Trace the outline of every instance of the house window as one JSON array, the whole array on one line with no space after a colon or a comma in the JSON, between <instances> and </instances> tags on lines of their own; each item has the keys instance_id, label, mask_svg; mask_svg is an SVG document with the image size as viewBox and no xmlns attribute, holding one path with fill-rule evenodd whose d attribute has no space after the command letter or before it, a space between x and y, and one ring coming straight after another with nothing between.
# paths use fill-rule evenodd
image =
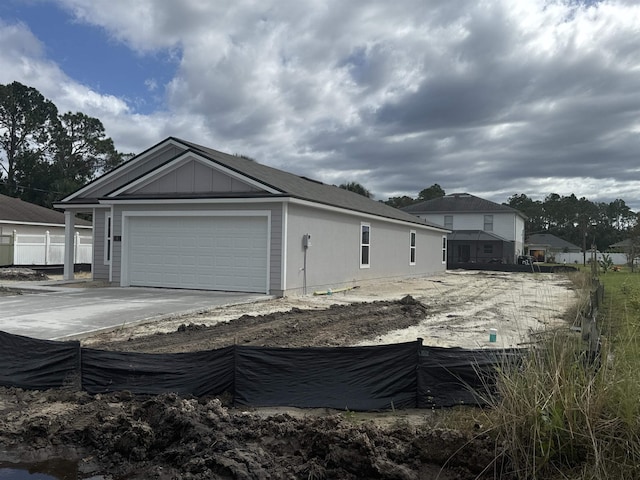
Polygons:
<instances>
[{"instance_id":1,"label":"house window","mask_svg":"<svg viewBox=\"0 0 640 480\"><path fill-rule=\"evenodd\" d=\"M365 223L361 223L360 248L360 268L369 268L370 264L370 225Z\"/></svg>"},{"instance_id":2,"label":"house window","mask_svg":"<svg viewBox=\"0 0 640 480\"><path fill-rule=\"evenodd\" d=\"M483 249L484 253L487 254L493 254L493 245L491 244L484 244Z\"/></svg>"},{"instance_id":3,"label":"house window","mask_svg":"<svg viewBox=\"0 0 640 480\"><path fill-rule=\"evenodd\" d=\"M493 215L484 215L484 231L493 231Z\"/></svg>"},{"instance_id":4,"label":"house window","mask_svg":"<svg viewBox=\"0 0 640 480\"><path fill-rule=\"evenodd\" d=\"M105 247L104 254L104 261L105 265L110 264L111 258L111 253L112 231L112 218L110 214L105 215L105 234L104 249Z\"/></svg>"},{"instance_id":5,"label":"house window","mask_svg":"<svg viewBox=\"0 0 640 480\"><path fill-rule=\"evenodd\" d=\"M453 215L445 215L444 218L444 227L447 229L453 230Z\"/></svg>"},{"instance_id":6,"label":"house window","mask_svg":"<svg viewBox=\"0 0 640 480\"><path fill-rule=\"evenodd\" d=\"M442 263L445 264L446 264L447 258L447 238L448 237L444 236L442 238Z\"/></svg>"},{"instance_id":7,"label":"house window","mask_svg":"<svg viewBox=\"0 0 640 480\"><path fill-rule=\"evenodd\" d=\"M409 258L410 260L409 264L411 265L415 265L416 263L416 231L411 230L413 231L410 231L410 243Z\"/></svg>"}]
</instances>

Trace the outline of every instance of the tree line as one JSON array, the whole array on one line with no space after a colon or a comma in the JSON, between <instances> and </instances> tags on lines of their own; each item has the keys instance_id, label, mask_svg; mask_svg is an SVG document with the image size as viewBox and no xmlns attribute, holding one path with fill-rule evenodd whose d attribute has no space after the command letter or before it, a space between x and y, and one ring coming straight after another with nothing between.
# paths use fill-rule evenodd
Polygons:
<instances>
[{"instance_id":1,"label":"tree line","mask_svg":"<svg viewBox=\"0 0 640 480\"><path fill-rule=\"evenodd\" d=\"M505 204L520 211L528 217L525 226L526 234L543 232L553 234L578 246L589 248L594 245L601 251L606 251L612 245L637 235L638 215L621 199L616 199L608 203L604 202L593 202L584 197L577 198L575 194L564 196L553 193L548 195L542 200L534 200L523 194L512 195Z\"/></svg>"},{"instance_id":2,"label":"tree line","mask_svg":"<svg viewBox=\"0 0 640 480\"><path fill-rule=\"evenodd\" d=\"M56 106L36 89L17 82L0 86L0 193L49 207L54 203L103 173L117 166L132 156L117 151L111 138L107 137L102 122L81 112L68 112L60 114ZM578 198L573 194L564 197L552 192L542 200L534 200L523 194L514 194L504 203L526 215L526 234L548 232L579 246L590 246L594 243L600 251L605 251L611 245L625 239L637 238L640 252L640 228L637 214L630 209L622 198L609 202L593 202L584 197ZM446 191L437 183L419 191L416 198L408 196L392 197L383 202L393 207L398 208L444 196ZM371 193L358 182L348 182L339 186L371 198Z\"/></svg>"},{"instance_id":3,"label":"tree line","mask_svg":"<svg viewBox=\"0 0 640 480\"><path fill-rule=\"evenodd\" d=\"M101 173L117 166L130 156L117 151L111 138L107 137L102 122L81 112L68 112L60 114L55 104L46 98L36 89L17 82L0 86L0 170L0 193L47 207L95 178Z\"/></svg>"},{"instance_id":4,"label":"tree line","mask_svg":"<svg viewBox=\"0 0 640 480\"><path fill-rule=\"evenodd\" d=\"M518 210L526 216L525 236L535 233L550 233L578 246L590 249L593 243L601 251L607 251L610 246L623 240L637 239L639 253L640 251L640 226L637 213L633 212L623 199L617 199L611 202L593 202L584 197L578 198L573 194L567 196L551 193L542 200L535 200L524 194L514 194L503 204ZM417 203L444 196L446 193L440 185L434 184L418 192L417 197L405 196L388 198L384 203L398 209ZM339 186L371 198L369 191L357 182L349 182Z\"/></svg>"}]
</instances>

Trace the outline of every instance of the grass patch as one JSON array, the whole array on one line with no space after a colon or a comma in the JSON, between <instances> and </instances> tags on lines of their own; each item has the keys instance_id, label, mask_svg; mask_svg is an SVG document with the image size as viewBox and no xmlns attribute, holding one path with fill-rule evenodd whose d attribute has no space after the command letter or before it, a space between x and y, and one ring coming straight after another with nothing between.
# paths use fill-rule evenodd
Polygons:
<instances>
[{"instance_id":1,"label":"grass patch","mask_svg":"<svg viewBox=\"0 0 640 480\"><path fill-rule=\"evenodd\" d=\"M585 345L580 335L567 329L551 332L516 365L504 365L499 375L497 394L492 401L497 420L493 427L503 454L508 459L509 473L521 479L563 478L606 479L640 478L640 376L638 331L640 326L640 274L610 272L600 277L605 285L605 300L599 311L598 320L603 332L600 354L595 360L585 354ZM577 273L574 281L581 289L590 286L590 272Z\"/></svg>"}]
</instances>

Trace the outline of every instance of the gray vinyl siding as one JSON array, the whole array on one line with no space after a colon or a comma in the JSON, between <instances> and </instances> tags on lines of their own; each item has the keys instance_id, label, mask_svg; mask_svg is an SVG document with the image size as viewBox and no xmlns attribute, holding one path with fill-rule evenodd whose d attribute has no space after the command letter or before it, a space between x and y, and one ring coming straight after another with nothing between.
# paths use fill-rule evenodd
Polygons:
<instances>
[{"instance_id":1,"label":"gray vinyl siding","mask_svg":"<svg viewBox=\"0 0 640 480\"><path fill-rule=\"evenodd\" d=\"M335 212L294 204L288 206L286 293L293 294L302 293L304 281L304 250L301 237L306 234L311 235L312 246L307 250L307 294L315 291L354 285L360 282L384 278L429 275L444 272L446 266L442 262L442 242L443 232L426 229L414 224L400 224L372 218ZM370 226L370 268L360 268L360 235L362 222ZM410 265L410 231L416 231L416 265Z\"/></svg>"},{"instance_id":2,"label":"gray vinyl siding","mask_svg":"<svg viewBox=\"0 0 640 480\"><path fill-rule=\"evenodd\" d=\"M112 248L111 263L112 282L120 283L121 276L122 245L122 241L117 241L114 239ZM121 206L117 205L113 207L112 228L112 233L114 237L120 236L122 238L122 214L125 209Z\"/></svg>"},{"instance_id":3,"label":"gray vinyl siding","mask_svg":"<svg viewBox=\"0 0 640 480\"><path fill-rule=\"evenodd\" d=\"M282 295L281 283L282 275L281 267L282 263L282 252L283 254L282 241L283 236L282 233L283 224L282 211L282 204L275 204L271 209L271 225L270 246L269 285L270 293L276 295Z\"/></svg>"},{"instance_id":4,"label":"gray vinyl siding","mask_svg":"<svg viewBox=\"0 0 640 480\"><path fill-rule=\"evenodd\" d=\"M95 209L93 216L94 223L93 236L93 257L92 274L94 280L109 280L109 265L105 265L104 250L105 252L105 216L109 210L105 209Z\"/></svg>"},{"instance_id":5,"label":"gray vinyl siding","mask_svg":"<svg viewBox=\"0 0 640 480\"><path fill-rule=\"evenodd\" d=\"M268 203L244 204L236 204L232 203L218 204L150 205L114 205L113 230L114 235L122 235L122 219L124 211L135 211L162 212L168 216L173 212L188 210L193 211L248 211L255 210L271 212L270 238L270 254L269 281L270 289L279 292L281 280L282 240L282 207L281 202ZM113 281L120 283L122 270L122 242L113 242L112 267Z\"/></svg>"}]
</instances>

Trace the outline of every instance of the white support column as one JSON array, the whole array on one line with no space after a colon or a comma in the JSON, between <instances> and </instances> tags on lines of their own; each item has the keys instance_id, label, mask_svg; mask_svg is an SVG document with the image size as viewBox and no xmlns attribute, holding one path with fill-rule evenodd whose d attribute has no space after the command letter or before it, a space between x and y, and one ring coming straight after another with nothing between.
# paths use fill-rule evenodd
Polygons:
<instances>
[{"instance_id":1,"label":"white support column","mask_svg":"<svg viewBox=\"0 0 640 480\"><path fill-rule=\"evenodd\" d=\"M50 232L48 229L45 233L44 252L44 263L45 265L49 265L50 253Z\"/></svg>"},{"instance_id":2,"label":"white support column","mask_svg":"<svg viewBox=\"0 0 640 480\"><path fill-rule=\"evenodd\" d=\"M74 280L74 254L75 234L74 236L75 228L75 215L72 211L65 210L64 214L65 216L65 236L64 259L64 263L63 280Z\"/></svg>"}]
</instances>

